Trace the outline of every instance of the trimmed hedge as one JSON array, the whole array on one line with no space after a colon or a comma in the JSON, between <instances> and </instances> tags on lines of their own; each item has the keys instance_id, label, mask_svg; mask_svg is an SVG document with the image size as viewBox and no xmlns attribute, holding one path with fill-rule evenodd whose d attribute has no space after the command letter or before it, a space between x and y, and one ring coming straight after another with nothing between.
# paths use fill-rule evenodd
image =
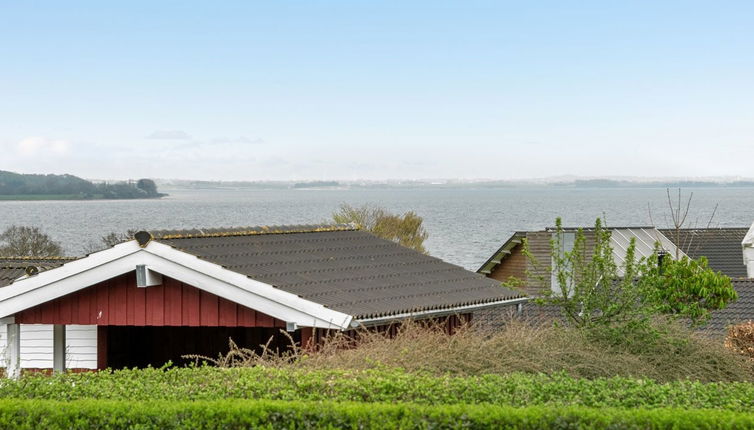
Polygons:
<instances>
[{"instance_id":1,"label":"trimmed hedge","mask_svg":"<svg viewBox=\"0 0 754 430\"><path fill-rule=\"evenodd\" d=\"M125 400L197 400L252 399L303 401L404 402L426 404L485 403L518 407L538 405L631 408L702 408L738 411L754 410L754 383L702 383L687 381L664 383L620 377L590 380L572 378L562 374L550 375L533 375L521 374L462 377L409 373L395 369L359 371L314 371L262 368L230 368L199 367L187 368L125 370L55 375L28 375L17 381L0 379L0 398L61 400L96 399Z\"/></svg>"},{"instance_id":2,"label":"trimmed hedge","mask_svg":"<svg viewBox=\"0 0 754 430\"><path fill-rule=\"evenodd\" d=\"M532 429L600 429L609 428L632 429L680 429L684 428L715 429L754 428L754 414L727 411L665 409L646 410L598 409L579 407L550 408L546 407L513 408L490 405L450 405L434 406L411 404L304 402L234 400L228 401L138 402L83 400L68 402L33 400L0 400L0 429L125 429L238 429L242 428L285 429L337 428L368 429L400 428L405 429L476 429L499 428Z\"/></svg>"}]
</instances>

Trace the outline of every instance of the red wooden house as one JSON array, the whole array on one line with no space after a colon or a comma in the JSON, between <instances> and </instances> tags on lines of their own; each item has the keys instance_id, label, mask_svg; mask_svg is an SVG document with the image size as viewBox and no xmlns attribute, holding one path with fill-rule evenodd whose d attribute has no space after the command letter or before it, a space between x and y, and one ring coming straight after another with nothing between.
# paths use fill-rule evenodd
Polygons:
<instances>
[{"instance_id":1,"label":"red wooden house","mask_svg":"<svg viewBox=\"0 0 754 430\"><path fill-rule=\"evenodd\" d=\"M406 318L455 318L488 307L519 303L526 298L483 276L347 226L288 226L231 229L141 232L132 240L76 260L32 261L19 273L20 259L0 270L0 312L8 375L18 375L21 368L95 368L161 365L169 360L180 363L182 354L216 355L227 348L229 337L241 346L254 347L277 335L283 346L281 330L287 330L296 341L305 344L328 330L350 330L362 326L384 326Z\"/></svg>"}]
</instances>

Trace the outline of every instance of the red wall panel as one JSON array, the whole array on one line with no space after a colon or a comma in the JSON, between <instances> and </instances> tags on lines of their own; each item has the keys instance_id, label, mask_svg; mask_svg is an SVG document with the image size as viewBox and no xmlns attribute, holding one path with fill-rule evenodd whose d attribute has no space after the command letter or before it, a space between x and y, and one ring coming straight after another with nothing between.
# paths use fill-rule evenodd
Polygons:
<instances>
[{"instance_id":1,"label":"red wall panel","mask_svg":"<svg viewBox=\"0 0 754 430\"><path fill-rule=\"evenodd\" d=\"M86 289L39 305L16 314L16 322L24 324L67 324L135 326L215 326L238 327L285 327L285 322L227 300L176 280L164 276L162 285L143 288L136 287L134 272L86 288Z\"/></svg>"}]
</instances>

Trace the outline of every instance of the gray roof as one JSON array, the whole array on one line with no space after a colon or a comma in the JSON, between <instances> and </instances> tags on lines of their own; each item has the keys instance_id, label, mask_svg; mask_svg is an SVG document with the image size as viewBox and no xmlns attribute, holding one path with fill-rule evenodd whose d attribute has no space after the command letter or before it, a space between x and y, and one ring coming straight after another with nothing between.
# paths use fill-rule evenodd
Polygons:
<instances>
[{"instance_id":1,"label":"gray roof","mask_svg":"<svg viewBox=\"0 0 754 430\"><path fill-rule=\"evenodd\" d=\"M0 257L0 287L4 287L10 284L17 279L26 275L26 269L31 266L35 267L40 271L42 271L61 266L67 262L76 259L65 257L47 257L43 258L33 257Z\"/></svg>"},{"instance_id":2,"label":"gray roof","mask_svg":"<svg viewBox=\"0 0 754 430\"><path fill-rule=\"evenodd\" d=\"M152 232L155 240L247 276L360 319L385 317L403 313L456 308L461 306L478 305L522 297L522 293L504 288L496 281L357 229L348 225L315 225L311 226L283 226Z\"/></svg>"},{"instance_id":3,"label":"gray roof","mask_svg":"<svg viewBox=\"0 0 754 430\"><path fill-rule=\"evenodd\" d=\"M703 256L707 257L710 267L727 275L732 278L741 278L747 276L746 267L743 262L742 242L748 230L748 226L743 228L717 228L681 229L677 238L674 229L664 229L660 230L666 237L677 244L679 248L692 258Z\"/></svg>"},{"instance_id":4,"label":"gray roof","mask_svg":"<svg viewBox=\"0 0 754 430\"><path fill-rule=\"evenodd\" d=\"M725 336L728 326L752 320L754 320L754 279L733 279L733 285L738 294L738 300L728 305L725 309L713 312L709 321L701 327L702 330L711 334Z\"/></svg>"}]
</instances>

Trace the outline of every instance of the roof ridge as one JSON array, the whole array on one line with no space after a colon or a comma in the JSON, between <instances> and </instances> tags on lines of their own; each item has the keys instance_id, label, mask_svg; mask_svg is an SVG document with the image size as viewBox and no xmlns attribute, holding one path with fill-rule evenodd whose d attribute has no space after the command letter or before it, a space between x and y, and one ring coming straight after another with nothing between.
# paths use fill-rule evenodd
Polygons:
<instances>
[{"instance_id":1,"label":"roof ridge","mask_svg":"<svg viewBox=\"0 0 754 430\"><path fill-rule=\"evenodd\" d=\"M166 230L150 232L153 236L155 240L165 240L199 238L246 236L278 234L311 233L323 232L354 231L359 229L355 224L310 224L308 225L292 225L264 226L235 227L204 229Z\"/></svg>"}]
</instances>

